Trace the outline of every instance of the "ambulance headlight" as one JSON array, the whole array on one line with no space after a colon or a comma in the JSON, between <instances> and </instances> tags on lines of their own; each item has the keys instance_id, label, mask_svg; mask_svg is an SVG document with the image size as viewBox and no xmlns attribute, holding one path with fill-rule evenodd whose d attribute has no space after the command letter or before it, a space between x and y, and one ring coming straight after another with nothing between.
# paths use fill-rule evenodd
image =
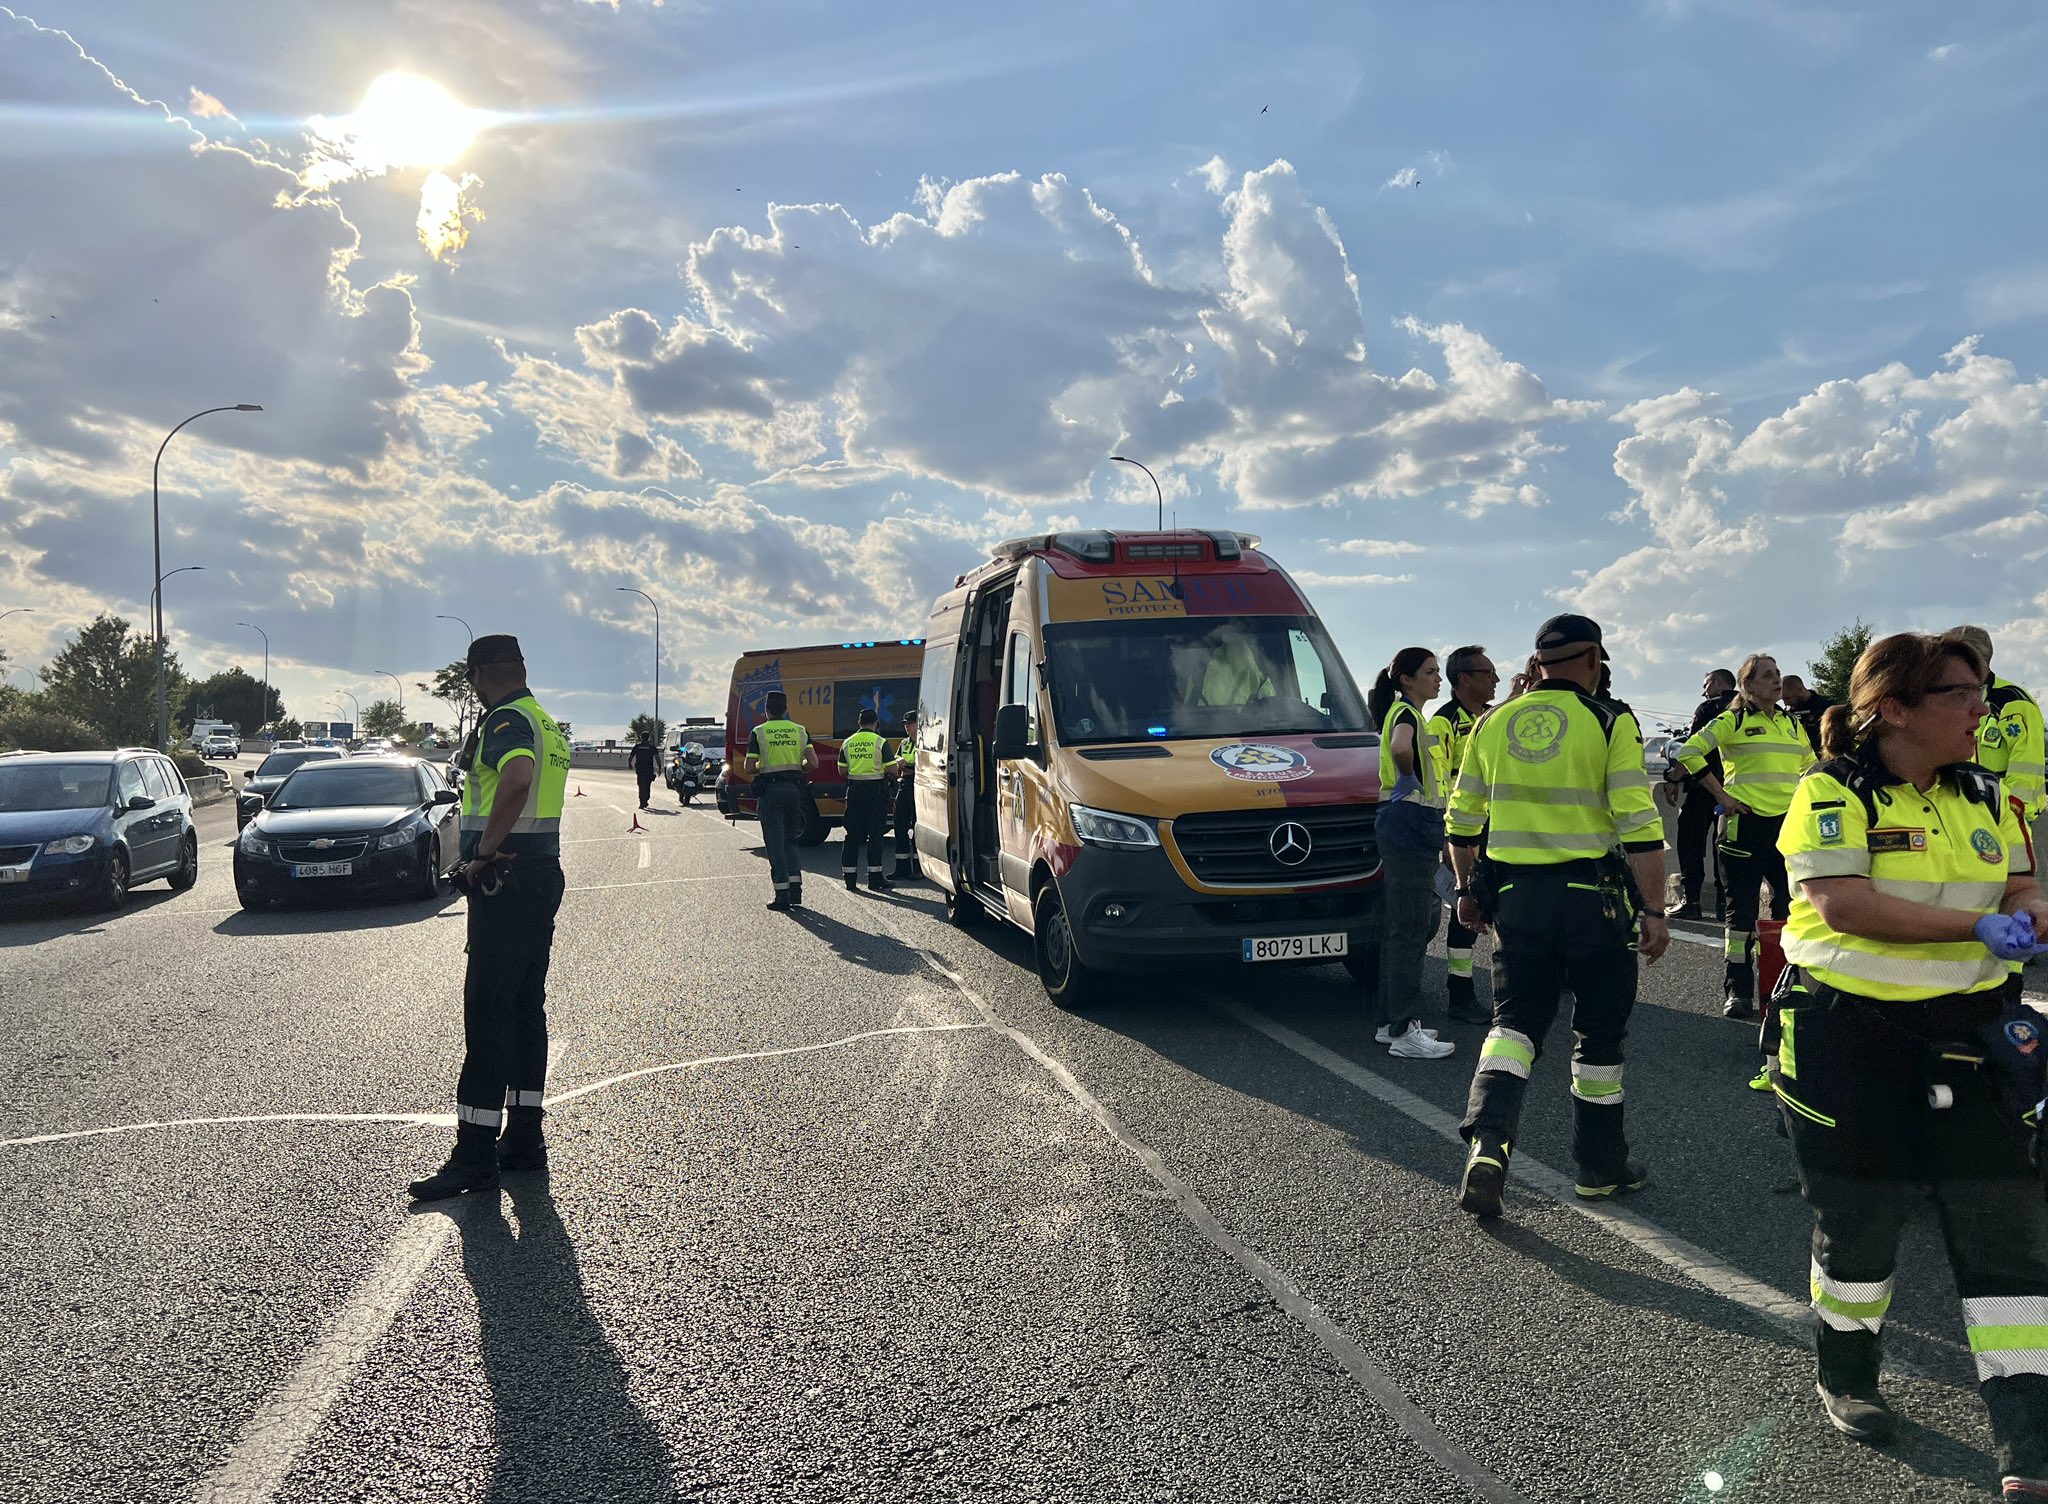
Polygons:
<instances>
[{"instance_id":1,"label":"ambulance headlight","mask_svg":"<svg viewBox=\"0 0 2048 1504\"><path fill-rule=\"evenodd\" d=\"M1155 848L1159 845L1157 834L1149 822L1134 816L1101 810L1079 804L1070 804L1070 813L1077 836L1086 845L1128 850Z\"/></svg>"}]
</instances>

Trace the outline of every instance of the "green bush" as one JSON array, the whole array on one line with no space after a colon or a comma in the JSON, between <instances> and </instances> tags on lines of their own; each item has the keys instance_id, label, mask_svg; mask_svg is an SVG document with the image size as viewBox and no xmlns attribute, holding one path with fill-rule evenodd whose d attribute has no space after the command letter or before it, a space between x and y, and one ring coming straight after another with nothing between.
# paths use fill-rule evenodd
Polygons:
<instances>
[{"instance_id":1,"label":"green bush","mask_svg":"<svg viewBox=\"0 0 2048 1504\"><path fill-rule=\"evenodd\" d=\"M188 751L176 750L169 754L183 777L189 778L210 772L221 771L197 755Z\"/></svg>"},{"instance_id":2,"label":"green bush","mask_svg":"<svg viewBox=\"0 0 2048 1504\"><path fill-rule=\"evenodd\" d=\"M23 707L0 714L0 750L32 750L58 752L103 749L109 746L108 739L90 725L73 717L52 711Z\"/></svg>"}]
</instances>

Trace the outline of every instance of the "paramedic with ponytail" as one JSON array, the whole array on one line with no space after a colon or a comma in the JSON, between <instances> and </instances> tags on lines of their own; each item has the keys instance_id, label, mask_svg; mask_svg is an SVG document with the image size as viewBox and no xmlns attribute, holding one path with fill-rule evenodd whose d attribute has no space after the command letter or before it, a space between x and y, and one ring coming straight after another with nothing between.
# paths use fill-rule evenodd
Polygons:
<instances>
[{"instance_id":1,"label":"paramedic with ponytail","mask_svg":"<svg viewBox=\"0 0 2048 1504\"><path fill-rule=\"evenodd\" d=\"M2008 962L2034 954L2048 918L2027 836L1995 778L1973 762L1985 706L1983 661L1967 642L1900 633L1868 646L1853 669L1848 704L1829 708L1823 722L1823 764L1798 784L1778 841L1798 891L1784 937L1788 968L1779 990L1772 1086L1784 1106L1803 1191L1814 1217L1810 1276L1820 1396L1832 1425L1857 1440L1882 1443L1896 1432L1895 1416L1879 1391L1880 1343L1902 1227L1923 1183L1932 1188L1995 1441L2005 1501L2048 1500L2048 1202L2029 1164L2025 1117L2042 1095L2041 1020L2001 998Z\"/></svg>"},{"instance_id":2,"label":"paramedic with ponytail","mask_svg":"<svg viewBox=\"0 0 2048 1504\"><path fill-rule=\"evenodd\" d=\"M1378 675L1368 697L1368 710L1379 730L1381 799L1375 811L1375 833L1382 865L1381 896L1383 920L1376 1011L1380 1023L1374 1038L1396 1059L1438 1059L1454 1054L1455 1046L1424 1026L1425 1016L1436 1017L1434 1002L1425 1008L1421 978L1422 963L1435 932L1440 907L1433 880L1441 861L1447 793L1434 736L1424 723L1422 707L1441 689L1441 676L1436 656L1428 648L1406 647Z\"/></svg>"}]
</instances>

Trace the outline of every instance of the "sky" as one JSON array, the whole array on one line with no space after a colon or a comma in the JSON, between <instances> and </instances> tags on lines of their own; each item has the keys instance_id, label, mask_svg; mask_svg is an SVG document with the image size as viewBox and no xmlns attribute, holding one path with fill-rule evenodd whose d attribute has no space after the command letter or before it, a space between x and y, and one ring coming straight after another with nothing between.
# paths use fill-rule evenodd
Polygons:
<instances>
[{"instance_id":1,"label":"sky","mask_svg":"<svg viewBox=\"0 0 2048 1504\"><path fill-rule=\"evenodd\" d=\"M1153 469L1180 524L1250 531L1304 586L1362 684L1402 646L1481 642L1512 667L1547 614L1578 609L1604 623L1621 694L1653 717L1688 711L1703 670L1767 650L1793 670L1854 619L1883 631L1987 625L2003 675L2048 690L2048 20L2028 8L1789 0L1621 0L1602 6L1052 0L1021 8L818 0L351 0L351 4L0 0L0 612L15 684L101 610L142 622L151 582L150 468L166 432L202 407L251 402L186 427L162 457L163 568L170 638L189 672L263 665L301 718L407 686L461 655L469 626L521 636L536 694L580 735L611 735L654 700L654 597L664 716L720 713L734 657L759 647L921 634L932 599L1001 539L1066 527L1151 527Z\"/></svg>"}]
</instances>

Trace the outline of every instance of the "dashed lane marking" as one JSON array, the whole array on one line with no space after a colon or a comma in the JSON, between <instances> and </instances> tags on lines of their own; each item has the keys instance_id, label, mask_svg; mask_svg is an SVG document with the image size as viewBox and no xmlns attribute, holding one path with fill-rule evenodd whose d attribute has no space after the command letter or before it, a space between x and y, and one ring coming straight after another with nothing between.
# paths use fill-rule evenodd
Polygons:
<instances>
[{"instance_id":1,"label":"dashed lane marking","mask_svg":"<svg viewBox=\"0 0 2048 1504\"><path fill-rule=\"evenodd\" d=\"M638 860L637 864L639 869L648 869L651 865L652 855L650 842L644 839L639 842Z\"/></svg>"},{"instance_id":2,"label":"dashed lane marking","mask_svg":"<svg viewBox=\"0 0 2048 1504\"><path fill-rule=\"evenodd\" d=\"M1526 1500L1482 1463L1450 1440L1360 1343L1322 1311L1286 1275L1223 1226L1187 1182L1173 1172L1157 1152L1135 1137L1118 1116L1081 1084L1071 1071L1024 1033L1001 1018L967 982L928 950L920 949L928 965L950 981L983 1018L987 1027L1001 1034L1034 1061L1124 1149L1133 1156L1207 1242L1238 1264L1274 1301L1314 1337L1422 1452L1488 1504L1527 1504Z\"/></svg>"}]
</instances>

